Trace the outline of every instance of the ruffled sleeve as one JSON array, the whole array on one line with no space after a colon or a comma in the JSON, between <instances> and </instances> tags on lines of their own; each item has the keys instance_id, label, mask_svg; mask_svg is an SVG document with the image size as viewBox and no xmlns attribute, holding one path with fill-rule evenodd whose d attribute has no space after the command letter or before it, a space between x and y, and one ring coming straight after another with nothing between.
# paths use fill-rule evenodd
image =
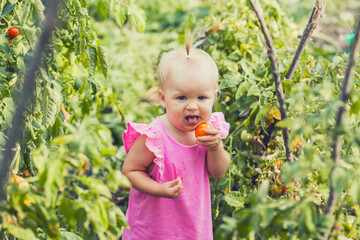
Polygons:
<instances>
[{"instance_id":1,"label":"ruffled sleeve","mask_svg":"<svg viewBox=\"0 0 360 240\"><path fill-rule=\"evenodd\" d=\"M209 123L216 129L219 130L221 140L227 137L229 133L230 124L226 122L224 116L222 112L213 112L208 122Z\"/></svg>"},{"instance_id":2,"label":"ruffled sleeve","mask_svg":"<svg viewBox=\"0 0 360 240\"><path fill-rule=\"evenodd\" d=\"M123 135L123 140L126 153L128 153L131 147L137 138L141 135L146 135L147 137L145 144L150 151L154 153L155 157L154 162L159 168L160 179L162 178L164 170L164 154L163 147L159 132L154 128L146 124L134 123L127 123L127 130L124 130Z\"/></svg>"}]
</instances>

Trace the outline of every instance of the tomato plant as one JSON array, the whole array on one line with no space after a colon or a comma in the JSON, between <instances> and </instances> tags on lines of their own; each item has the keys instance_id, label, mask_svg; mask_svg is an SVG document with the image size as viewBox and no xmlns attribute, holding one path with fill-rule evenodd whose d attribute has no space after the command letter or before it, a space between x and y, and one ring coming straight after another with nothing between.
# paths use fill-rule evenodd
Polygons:
<instances>
[{"instance_id":1,"label":"tomato plant","mask_svg":"<svg viewBox=\"0 0 360 240\"><path fill-rule=\"evenodd\" d=\"M46 53L36 77L36 91L26 110L23 134L16 148L11 169L26 178L24 171L29 173L29 188L20 188L10 183L6 204L0 203L1 227L0 238L35 239L109 239L120 238L122 229L127 224L123 213L126 209L129 183L119 170L125 155L121 139L125 115L127 121L148 122L165 111L156 103L156 63L162 51L182 47L184 25L203 27L195 44L210 54L220 68L220 92L213 111L222 111L231 125L230 134L223 143L232 158L226 177L211 180L211 194L215 239L319 239L321 231L335 224L331 237L358 239L360 234L358 215L360 186L359 157L359 64L355 68L356 76L350 97L344 125L335 131L334 124L348 56L346 52L333 51L337 41L317 35L301 57L297 71L291 81L284 79L303 31L290 17L289 12L298 19L305 8L282 9L279 3L290 4L282 0L261 2L266 23L273 38L285 95L289 119L281 121L271 70L258 21L247 1L154 1L109 0L81 1L67 0L60 3L58 25L48 45L44 46ZM1 3L1 17L0 54L3 60L0 64L0 147L6 142L18 94L22 89L24 78L45 22L45 1L5 1ZM332 134L339 130L343 135L342 159L332 175L335 191L342 194L336 215L328 217L322 214L329 195L329 174L333 165L330 154L332 147ZM286 162L281 127L290 128L289 147L293 149L294 163ZM7 33L13 25L22 32L9 43ZM313 4L294 1L297 5L305 5L307 19ZM352 27L351 18L346 23ZM338 7L340 0L333 3ZM23 201L30 201L30 207Z\"/></svg>"},{"instance_id":2,"label":"tomato plant","mask_svg":"<svg viewBox=\"0 0 360 240\"><path fill-rule=\"evenodd\" d=\"M145 27L145 17L143 12L133 1L121 0L87 2L67 0L60 3L57 11L58 23L49 43L42 47L45 53L36 76L36 88L33 98L28 101L28 108L24 114L25 126L17 144L15 156L10 170L15 173L22 172L25 177L31 176L29 188L17 188L10 184L7 193L7 201L0 204L1 219L8 219L0 223L1 227L0 238L21 239L33 239L84 238L111 239L121 236L122 228L127 225L125 217L114 196L118 194L120 186L128 187L128 183L119 170L117 148L112 143L111 132L108 127L98 121L103 119L99 116L103 109L112 108L117 110L113 113L123 122L123 111L115 93L105 88L102 81L107 78L108 72L107 51L93 28L93 21L98 21L97 16L91 15L91 9L98 9L104 18L108 18L116 22L117 28L132 25L142 32ZM16 102L23 87L25 76L36 50L36 46L46 21L46 3L35 1L7 1L0 3L1 15L1 27L4 34L0 36L0 55L3 60L0 64L1 83L0 88L0 145L2 149L7 140L16 106ZM20 179L19 175L12 175L11 179ZM131 19L130 23L125 23L127 19ZM25 179L21 184L28 183ZM82 129L77 133L75 129Z\"/></svg>"}]
</instances>

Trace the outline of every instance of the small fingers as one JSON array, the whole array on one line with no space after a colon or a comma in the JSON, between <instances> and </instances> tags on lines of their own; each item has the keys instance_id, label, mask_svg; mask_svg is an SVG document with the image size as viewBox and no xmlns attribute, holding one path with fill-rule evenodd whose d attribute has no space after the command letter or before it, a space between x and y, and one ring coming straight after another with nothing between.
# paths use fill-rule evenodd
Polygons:
<instances>
[{"instance_id":1,"label":"small fingers","mask_svg":"<svg viewBox=\"0 0 360 240\"><path fill-rule=\"evenodd\" d=\"M183 187L181 179L178 176L178 178L172 181L165 183L166 185L167 183L168 190L167 188L168 193L168 197L174 199L178 197L180 197L179 196L183 190Z\"/></svg>"},{"instance_id":2,"label":"small fingers","mask_svg":"<svg viewBox=\"0 0 360 240\"><path fill-rule=\"evenodd\" d=\"M181 183L181 179L179 177L171 181L167 182L167 184L168 184L170 188L174 187L179 184L180 181Z\"/></svg>"}]
</instances>

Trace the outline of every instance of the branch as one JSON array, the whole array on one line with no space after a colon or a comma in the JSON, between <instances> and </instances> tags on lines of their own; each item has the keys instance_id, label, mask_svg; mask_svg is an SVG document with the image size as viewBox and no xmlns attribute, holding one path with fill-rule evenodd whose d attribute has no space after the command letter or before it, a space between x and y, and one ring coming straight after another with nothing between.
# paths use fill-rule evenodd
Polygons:
<instances>
[{"instance_id":1,"label":"branch","mask_svg":"<svg viewBox=\"0 0 360 240\"><path fill-rule=\"evenodd\" d=\"M266 25L262 16L262 14L252 0L249 0L249 2L254 11L258 18L263 33L266 41L266 45L267 49L268 57L271 63L271 67L274 80L275 84L275 88L277 95L280 108L281 118L283 120L287 118L286 106L285 101L280 75L278 68L277 60L274 55L274 49L271 37L269 33ZM293 162L292 151L288 146L289 138L289 132L288 128L283 128L282 131L284 142L286 153L287 160Z\"/></svg>"},{"instance_id":2,"label":"branch","mask_svg":"<svg viewBox=\"0 0 360 240\"><path fill-rule=\"evenodd\" d=\"M292 79L302 54L306 45L310 39L312 35L312 34L317 27L319 23L323 13L323 7L322 0L316 0L313 10L307 25L303 33L301 40L294 57L290 67L286 75L286 79Z\"/></svg>"},{"instance_id":3,"label":"branch","mask_svg":"<svg viewBox=\"0 0 360 240\"><path fill-rule=\"evenodd\" d=\"M339 109L336 120L335 130L339 129L345 116L346 106L350 93L354 75L355 71L356 60L358 56L359 49L360 27L360 16L357 21L357 27L355 32L356 34L352 44L351 49L348 66L346 72L343 85L341 99L343 105L339 107ZM339 163L340 159L341 144L340 139L341 135L334 131L333 142L332 158L334 165L331 171L329 179L330 179L330 189L329 198L324 210L324 214L328 215L333 214L339 197L334 188L334 183L331 177L336 167ZM330 229L324 233L324 239L328 239L330 234Z\"/></svg>"},{"instance_id":4,"label":"branch","mask_svg":"<svg viewBox=\"0 0 360 240\"><path fill-rule=\"evenodd\" d=\"M55 27L55 21L57 14L57 10L58 0L51 1L47 1L46 16L46 21L40 37L38 41L37 47L30 65L27 70L22 90L20 95L16 103L16 110L12 120L11 126L12 126L9 130L8 140L7 140L0 164L0 200L6 200L6 184L10 170L10 164L13 158L14 154L13 148L15 148L16 143L21 137L22 130L24 126L24 118L25 120L24 112L26 112L26 106L30 99L33 97L36 85L36 81L35 74L38 70L40 65L43 53L46 48L44 47L48 42L50 38L51 34Z\"/></svg>"},{"instance_id":5,"label":"branch","mask_svg":"<svg viewBox=\"0 0 360 240\"><path fill-rule=\"evenodd\" d=\"M290 67L286 75L286 79L291 80L293 77L298 64L306 45L310 39L312 35L312 34L317 27L322 17L323 11L322 12L323 8L322 0L316 0L315 5L312 12L307 25L304 31L300 42ZM265 146L267 146L269 140L271 135L274 128L274 126L271 127L273 128L268 129L265 133L264 141L263 141Z\"/></svg>"}]
</instances>

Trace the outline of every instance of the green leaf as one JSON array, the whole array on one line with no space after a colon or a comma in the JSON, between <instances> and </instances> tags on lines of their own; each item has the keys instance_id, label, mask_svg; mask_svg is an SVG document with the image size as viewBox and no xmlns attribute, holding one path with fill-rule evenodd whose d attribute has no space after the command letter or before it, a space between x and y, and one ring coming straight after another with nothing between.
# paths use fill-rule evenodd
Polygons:
<instances>
[{"instance_id":1,"label":"green leaf","mask_svg":"<svg viewBox=\"0 0 360 240\"><path fill-rule=\"evenodd\" d=\"M331 180L334 186L335 193L338 194L342 193L343 189L347 186L349 179L350 176L349 173L342 168L338 166L336 166L333 170L331 174Z\"/></svg>"},{"instance_id":2,"label":"green leaf","mask_svg":"<svg viewBox=\"0 0 360 240\"><path fill-rule=\"evenodd\" d=\"M91 47L88 49L89 55L89 72L90 76L95 76L96 67L97 59L97 51L95 47Z\"/></svg>"},{"instance_id":3,"label":"green leaf","mask_svg":"<svg viewBox=\"0 0 360 240\"><path fill-rule=\"evenodd\" d=\"M229 72L225 74L224 73L223 79L220 84L219 87L221 89L230 88L236 86L240 83L241 79L241 75L237 72Z\"/></svg>"},{"instance_id":4,"label":"green leaf","mask_svg":"<svg viewBox=\"0 0 360 240\"><path fill-rule=\"evenodd\" d=\"M130 15L132 24L134 24L140 33L142 33L145 29L146 24L145 21L146 18L143 10L137 7L136 5L132 4L131 4L128 9L128 14Z\"/></svg>"},{"instance_id":5,"label":"green leaf","mask_svg":"<svg viewBox=\"0 0 360 240\"><path fill-rule=\"evenodd\" d=\"M30 14L31 7L30 2L31 1L25 1L25 4L22 10L22 14L20 20L20 25L22 25L23 26L27 20Z\"/></svg>"},{"instance_id":6,"label":"green leaf","mask_svg":"<svg viewBox=\"0 0 360 240\"><path fill-rule=\"evenodd\" d=\"M275 126L281 128L292 128L294 125L294 119L287 118L287 119L282 120L278 122L277 122Z\"/></svg>"},{"instance_id":7,"label":"green leaf","mask_svg":"<svg viewBox=\"0 0 360 240\"><path fill-rule=\"evenodd\" d=\"M105 19L107 18L107 15L109 6L109 2L106 0L98 0L96 5L97 9L102 17Z\"/></svg>"},{"instance_id":8,"label":"green leaf","mask_svg":"<svg viewBox=\"0 0 360 240\"><path fill-rule=\"evenodd\" d=\"M122 226L129 227L128 222L127 224L126 218L124 214L121 210L121 209L117 207L112 210L115 211L116 214L117 224L119 227Z\"/></svg>"},{"instance_id":9,"label":"green leaf","mask_svg":"<svg viewBox=\"0 0 360 240\"><path fill-rule=\"evenodd\" d=\"M313 219L312 209L306 205L302 210L302 212L304 215L304 220L306 227L309 232L314 232L315 230L315 225Z\"/></svg>"},{"instance_id":10,"label":"green leaf","mask_svg":"<svg viewBox=\"0 0 360 240\"><path fill-rule=\"evenodd\" d=\"M360 111L360 100L358 100L352 104L350 109L350 113L357 115L359 115Z\"/></svg>"},{"instance_id":11,"label":"green leaf","mask_svg":"<svg viewBox=\"0 0 360 240\"><path fill-rule=\"evenodd\" d=\"M91 214L92 216L92 220L94 224L96 230L100 232L103 232L108 228L109 224L106 209L104 202L105 201L101 198L97 198L97 199L93 204L93 208L92 206L93 211Z\"/></svg>"},{"instance_id":12,"label":"green leaf","mask_svg":"<svg viewBox=\"0 0 360 240\"><path fill-rule=\"evenodd\" d=\"M240 64L242 68L246 74L246 75L251 76L253 73L253 69L249 67L247 63L249 61L245 58L243 58L240 62Z\"/></svg>"},{"instance_id":13,"label":"green leaf","mask_svg":"<svg viewBox=\"0 0 360 240\"><path fill-rule=\"evenodd\" d=\"M100 179L95 178L91 177L85 177L85 176L81 178L82 183L88 186L88 187L92 192L97 194L102 195L108 198L111 198L111 194L110 190L108 186L104 184L104 182Z\"/></svg>"},{"instance_id":14,"label":"green leaf","mask_svg":"<svg viewBox=\"0 0 360 240\"><path fill-rule=\"evenodd\" d=\"M60 110L60 106L62 102L61 87L56 81L52 81L52 83L50 84L46 84L46 86L42 88L41 94L42 93L40 101L41 110L43 117L42 125L46 128L53 125L55 121L57 115Z\"/></svg>"},{"instance_id":15,"label":"green leaf","mask_svg":"<svg viewBox=\"0 0 360 240\"><path fill-rule=\"evenodd\" d=\"M60 240L83 240L82 238L71 232L67 232L61 231L60 232L61 237Z\"/></svg>"},{"instance_id":16,"label":"green leaf","mask_svg":"<svg viewBox=\"0 0 360 240\"><path fill-rule=\"evenodd\" d=\"M333 227L335 222L335 218L333 214L320 214L318 217L318 230L319 232L323 232L327 230L329 230Z\"/></svg>"},{"instance_id":17,"label":"green leaf","mask_svg":"<svg viewBox=\"0 0 360 240\"><path fill-rule=\"evenodd\" d=\"M125 7L120 4L117 4L115 8L115 18L118 25L119 23L119 26L123 26L124 22L125 24L126 16L126 11Z\"/></svg>"},{"instance_id":18,"label":"green leaf","mask_svg":"<svg viewBox=\"0 0 360 240\"><path fill-rule=\"evenodd\" d=\"M15 113L15 105L13 101L13 100L14 99L9 97L2 100L3 104L5 104L5 107L3 111L1 113L0 111L0 115L2 115L7 123L10 124L11 121L14 113Z\"/></svg>"},{"instance_id":19,"label":"green leaf","mask_svg":"<svg viewBox=\"0 0 360 240\"><path fill-rule=\"evenodd\" d=\"M32 21L34 21L37 26L44 24L45 17L44 12L45 8L41 0L31 0L31 7L30 14L31 12Z\"/></svg>"},{"instance_id":20,"label":"green leaf","mask_svg":"<svg viewBox=\"0 0 360 240\"><path fill-rule=\"evenodd\" d=\"M243 208L244 206L245 199L244 199L243 195L240 194L240 192L230 192L225 195L225 198L224 198L227 204L233 207L239 208Z\"/></svg>"},{"instance_id":21,"label":"green leaf","mask_svg":"<svg viewBox=\"0 0 360 240\"><path fill-rule=\"evenodd\" d=\"M269 191L270 185L270 181L267 179L265 179L261 184L259 189L257 193L257 196L261 202L265 201L266 198Z\"/></svg>"},{"instance_id":22,"label":"green leaf","mask_svg":"<svg viewBox=\"0 0 360 240\"><path fill-rule=\"evenodd\" d=\"M3 10L1 14L1 17L4 17L5 16L13 10L16 5L17 4L12 4L8 2L7 2L3 8Z\"/></svg>"},{"instance_id":23,"label":"green leaf","mask_svg":"<svg viewBox=\"0 0 360 240\"><path fill-rule=\"evenodd\" d=\"M342 60L343 59L339 56L335 56L333 59L333 61L330 65L329 67L332 69L333 68L337 66Z\"/></svg>"},{"instance_id":24,"label":"green leaf","mask_svg":"<svg viewBox=\"0 0 360 240\"><path fill-rule=\"evenodd\" d=\"M95 82L93 78L89 78L88 81L91 85L92 89L92 94L96 94L98 90L98 86L96 82Z\"/></svg>"},{"instance_id":25,"label":"green leaf","mask_svg":"<svg viewBox=\"0 0 360 240\"><path fill-rule=\"evenodd\" d=\"M73 200L66 197L60 197L60 199L58 202L58 206L59 210L61 213L65 218L67 222L72 228L76 228L77 220L78 219L74 218L74 213L77 209L78 205L73 203L75 202Z\"/></svg>"},{"instance_id":26,"label":"green leaf","mask_svg":"<svg viewBox=\"0 0 360 240\"><path fill-rule=\"evenodd\" d=\"M359 204L360 196L360 186L359 181L356 180L358 179L352 179L352 181L349 191L349 195L353 201L355 203Z\"/></svg>"},{"instance_id":27,"label":"green leaf","mask_svg":"<svg viewBox=\"0 0 360 240\"><path fill-rule=\"evenodd\" d=\"M36 240L38 239L35 235L33 231L30 229L25 228L17 226L16 226L9 228L9 233L13 235L15 237L19 239L24 239L24 236L26 236L26 239L29 240Z\"/></svg>"},{"instance_id":28,"label":"green leaf","mask_svg":"<svg viewBox=\"0 0 360 240\"><path fill-rule=\"evenodd\" d=\"M235 96L236 98L237 99L244 95L247 89L250 87L251 83L247 81L245 81L241 83L238 88Z\"/></svg>"},{"instance_id":29,"label":"green leaf","mask_svg":"<svg viewBox=\"0 0 360 240\"><path fill-rule=\"evenodd\" d=\"M107 78L108 70L108 64L107 49L104 47L100 45L97 49L99 62L100 62L100 67L101 71L103 74L105 78Z\"/></svg>"},{"instance_id":30,"label":"green leaf","mask_svg":"<svg viewBox=\"0 0 360 240\"><path fill-rule=\"evenodd\" d=\"M17 60L17 66L20 71L25 74L26 72L26 66L24 62L24 59L22 57L18 57Z\"/></svg>"},{"instance_id":31,"label":"green leaf","mask_svg":"<svg viewBox=\"0 0 360 240\"><path fill-rule=\"evenodd\" d=\"M83 86L84 82L82 78L80 77L76 77L74 81L74 89L77 91L78 90Z\"/></svg>"},{"instance_id":32,"label":"green leaf","mask_svg":"<svg viewBox=\"0 0 360 240\"><path fill-rule=\"evenodd\" d=\"M267 116L272 106L272 104L267 104L267 105L260 107L260 109L256 116L255 120L255 124L259 123L260 121L261 120L265 118L265 116Z\"/></svg>"},{"instance_id":33,"label":"green leaf","mask_svg":"<svg viewBox=\"0 0 360 240\"><path fill-rule=\"evenodd\" d=\"M259 96L260 95L260 91L258 86L255 84L251 85L251 86L248 91L247 96L253 96L251 95L255 96Z\"/></svg>"},{"instance_id":34,"label":"green leaf","mask_svg":"<svg viewBox=\"0 0 360 240\"><path fill-rule=\"evenodd\" d=\"M9 46L8 40L7 40L5 35L1 34L0 35L0 52L1 52L5 53L8 58L12 58L11 50Z\"/></svg>"},{"instance_id":35,"label":"green leaf","mask_svg":"<svg viewBox=\"0 0 360 240\"><path fill-rule=\"evenodd\" d=\"M114 191L118 190L119 186L123 188L125 188L130 189L131 185L127 178L127 177L124 176L120 170L112 170L114 171L109 170L109 175L108 173L107 181L109 188L113 191Z\"/></svg>"}]
</instances>

